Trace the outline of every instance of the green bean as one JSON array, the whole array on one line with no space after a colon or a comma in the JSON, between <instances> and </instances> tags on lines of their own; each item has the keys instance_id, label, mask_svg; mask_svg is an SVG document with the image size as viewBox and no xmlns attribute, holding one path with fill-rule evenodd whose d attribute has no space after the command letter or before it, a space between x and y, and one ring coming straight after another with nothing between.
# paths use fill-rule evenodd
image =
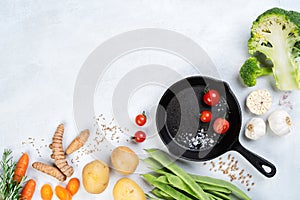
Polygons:
<instances>
[{"instance_id":1,"label":"green bean","mask_svg":"<svg viewBox=\"0 0 300 200\"><path fill-rule=\"evenodd\" d=\"M153 200L161 200L161 198L157 198L150 196L152 195L146 194L144 195L148 198L146 199Z\"/></svg>"},{"instance_id":2,"label":"green bean","mask_svg":"<svg viewBox=\"0 0 300 200\"><path fill-rule=\"evenodd\" d=\"M167 174L164 176L166 176L169 183L169 184L175 188L179 189L196 198L197 198L197 196L193 190L191 190L191 188L183 181L178 176L171 174Z\"/></svg>"},{"instance_id":3,"label":"green bean","mask_svg":"<svg viewBox=\"0 0 300 200\"><path fill-rule=\"evenodd\" d=\"M147 149L148 154L166 168L179 177L190 187L192 191L194 191L197 197L201 200L209 200L208 196L206 194L200 186L193 180L191 176L190 176L181 168L172 162L167 155L163 152L159 150L155 149Z\"/></svg>"},{"instance_id":4,"label":"green bean","mask_svg":"<svg viewBox=\"0 0 300 200\"><path fill-rule=\"evenodd\" d=\"M212 194L208 193L209 198L212 200L223 200L223 199Z\"/></svg>"},{"instance_id":5,"label":"green bean","mask_svg":"<svg viewBox=\"0 0 300 200\"><path fill-rule=\"evenodd\" d=\"M223 180L205 176L194 175L192 174L188 174L193 180L195 182L202 188L204 192L208 192L213 191L223 193L227 195L232 193L234 195L242 199L246 200L250 200L250 199L244 192L234 185L228 182ZM149 149L151 150L145 150L149 153L151 157L144 159L145 162L150 165L153 170L157 173L163 175L170 174L174 174L181 178L181 180L185 182L186 183L180 176L173 171L174 170L178 172L176 168L180 168L175 164L174 163L170 164L171 160L162 152L158 150L154 149ZM155 154L163 154L159 157L161 158L163 162L157 159ZM166 178L161 178L160 182L161 181ZM194 191L189 185L188 186ZM208 197L211 198L211 195ZM174 165L176 165L175 169ZM183 171L181 168L180 169Z\"/></svg>"},{"instance_id":6,"label":"green bean","mask_svg":"<svg viewBox=\"0 0 300 200\"><path fill-rule=\"evenodd\" d=\"M250 200L250 199L244 192L234 185L226 181L219 179L217 179L205 176L194 175L190 174L190 175L196 182L200 183L204 183L217 186L221 186L226 188L230 190L236 196L242 199L246 200Z\"/></svg>"},{"instance_id":7,"label":"green bean","mask_svg":"<svg viewBox=\"0 0 300 200\"><path fill-rule=\"evenodd\" d=\"M152 176L153 181L158 181L165 184L168 184L193 196L197 198L192 190L187 186L185 182L182 181L179 177L169 173L166 173L165 171L164 175L162 175L158 177ZM199 185L204 187L203 188L208 194L211 199L216 200L221 200L219 199L227 200L231 200L231 198L225 194L230 194L230 191L228 189L205 184L204 184ZM157 188L155 188L151 191L156 197L168 200L173 198L171 197L163 191L162 191ZM222 191L228 192L229 191L229 193L222 193ZM224 189L222 190L220 192L220 189Z\"/></svg>"},{"instance_id":8,"label":"green bean","mask_svg":"<svg viewBox=\"0 0 300 200\"><path fill-rule=\"evenodd\" d=\"M160 191L158 188L153 188L155 189L152 189L151 193L157 197L160 198L164 198L164 196L160 194L159 190Z\"/></svg>"},{"instance_id":9,"label":"green bean","mask_svg":"<svg viewBox=\"0 0 300 200\"><path fill-rule=\"evenodd\" d=\"M230 196L227 195L220 192L214 191L209 191L209 193L224 200L232 200Z\"/></svg>"},{"instance_id":10,"label":"green bean","mask_svg":"<svg viewBox=\"0 0 300 200\"><path fill-rule=\"evenodd\" d=\"M160 175L157 179L157 181L167 184L169 184L167 177L162 175L161 177Z\"/></svg>"},{"instance_id":11,"label":"green bean","mask_svg":"<svg viewBox=\"0 0 300 200\"><path fill-rule=\"evenodd\" d=\"M178 176L168 173L164 174L166 175L162 175L156 178L156 181L158 181L162 183L167 184L173 187L183 191L197 198L197 197L194 192L190 189L186 183L181 180ZM155 189L154 192L157 192ZM155 178L153 177L152 177L153 179ZM158 195L157 197L159 197Z\"/></svg>"},{"instance_id":12,"label":"green bean","mask_svg":"<svg viewBox=\"0 0 300 200\"><path fill-rule=\"evenodd\" d=\"M163 176L160 176L155 180L161 182L165 184L167 184L171 186L176 189L179 189L179 191L183 191L184 192L188 195L194 196L196 199L197 197L194 192L190 189L186 183L181 180L178 176L171 174L167 174ZM168 197L166 196L164 195L164 197Z\"/></svg>"},{"instance_id":13,"label":"green bean","mask_svg":"<svg viewBox=\"0 0 300 200\"><path fill-rule=\"evenodd\" d=\"M157 188L154 188L151 192L152 194L159 198L167 200L174 200L174 198L170 197L168 194L161 190Z\"/></svg>"},{"instance_id":14,"label":"green bean","mask_svg":"<svg viewBox=\"0 0 300 200\"><path fill-rule=\"evenodd\" d=\"M150 166L149 168L152 170L157 170L163 168L163 166L158 162L154 159L150 157L146 157L148 158L142 159L142 161Z\"/></svg>"},{"instance_id":15,"label":"green bean","mask_svg":"<svg viewBox=\"0 0 300 200\"><path fill-rule=\"evenodd\" d=\"M186 200L192 200L192 199L180 192L176 190L172 187L166 184L162 183L158 181L156 181L156 177L150 174L142 174L142 175L148 183L159 189L163 191L171 197L175 199Z\"/></svg>"},{"instance_id":16,"label":"green bean","mask_svg":"<svg viewBox=\"0 0 300 200\"><path fill-rule=\"evenodd\" d=\"M228 195L232 193L230 189L229 191L229 189L222 186L218 186L204 183L198 183L205 192L214 191L220 192Z\"/></svg>"},{"instance_id":17,"label":"green bean","mask_svg":"<svg viewBox=\"0 0 300 200\"><path fill-rule=\"evenodd\" d=\"M164 168L160 168L162 169L155 170L156 173L164 175L167 173L168 173L172 174L173 173L168 170Z\"/></svg>"},{"instance_id":18,"label":"green bean","mask_svg":"<svg viewBox=\"0 0 300 200\"><path fill-rule=\"evenodd\" d=\"M206 191L215 191L220 192L225 194L229 194L233 193L236 196L243 199L248 200L250 199L245 193L234 185L228 182L223 180L205 176L202 176L190 174L190 175L196 182L200 184L201 188ZM168 171L163 168L161 169L155 170L156 173L163 174L169 173Z\"/></svg>"},{"instance_id":19,"label":"green bean","mask_svg":"<svg viewBox=\"0 0 300 200\"><path fill-rule=\"evenodd\" d=\"M227 188L220 185L215 185L215 183L211 183L208 181L204 182L206 183L198 183L202 189L206 192L207 191L216 191L221 192L227 194L231 194L231 190L230 190ZM174 175L170 173L163 169L158 169L160 170L155 170L156 173L164 175Z\"/></svg>"}]
</instances>

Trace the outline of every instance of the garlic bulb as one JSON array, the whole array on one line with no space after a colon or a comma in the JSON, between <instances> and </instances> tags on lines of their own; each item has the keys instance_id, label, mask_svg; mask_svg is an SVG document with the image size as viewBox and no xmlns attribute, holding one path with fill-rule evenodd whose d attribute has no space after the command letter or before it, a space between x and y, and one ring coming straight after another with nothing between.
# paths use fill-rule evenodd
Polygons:
<instances>
[{"instance_id":1,"label":"garlic bulb","mask_svg":"<svg viewBox=\"0 0 300 200\"><path fill-rule=\"evenodd\" d=\"M260 138L264 135L265 135L266 131L266 125L263 119L261 118L252 118L247 124L245 130L245 134L247 138L254 140L256 140Z\"/></svg>"},{"instance_id":2,"label":"garlic bulb","mask_svg":"<svg viewBox=\"0 0 300 200\"><path fill-rule=\"evenodd\" d=\"M280 136L285 135L291 132L291 125L292 125L290 116L286 111L282 110L277 110L270 114L270 115L268 118L268 122L271 129L275 134Z\"/></svg>"},{"instance_id":3,"label":"garlic bulb","mask_svg":"<svg viewBox=\"0 0 300 200\"><path fill-rule=\"evenodd\" d=\"M248 95L248 96L246 100L246 106L249 108L250 112L251 112L257 115L262 115L264 114L271 108L272 104L272 97L269 91L265 89L261 89L253 91Z\"/></svg>"}]
</instances>

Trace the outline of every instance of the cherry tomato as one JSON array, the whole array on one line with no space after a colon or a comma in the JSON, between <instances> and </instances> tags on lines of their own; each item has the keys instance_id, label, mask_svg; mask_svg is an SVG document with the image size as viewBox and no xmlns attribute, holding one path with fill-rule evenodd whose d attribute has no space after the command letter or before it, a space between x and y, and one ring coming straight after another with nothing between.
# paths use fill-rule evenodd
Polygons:
<instances>
[{"instance_id":1,"label":"cherry tomato","mask_svg":"<svg viewBox=\"0 0 300 200\"><path fill-rule=\"evenodd\" d=\"M133 139L136 141L134 142L140 143L144 141L145 141L146 137L146 134L142 131L137 131L134 136Z\"/></svg>"},{"instance_id":2,"label":"cherry tomato","mask_svg":"<svg viewBox=\"0 0 300 200\"><path fill-rule=\"evenodd\" d=\"M212 117L212 113L210 111L206 110L205 110L201 112L200 116L200 120L205 123L209 122L210 120L211 122Z\"/></svg>"},{"instance_id":3,"label":"cherry tomato","mask_svg":"<svg viewBox=\"0 0 300 200\"><path fill-rule=\"evenodd\" d=\"M138 126L142 126L145 125L145 124L147 120L147 118L144 111L143 113L136 116L135 121Z\"/></svg>"},{"instance_id":4,"label":"cherry tomato","mask_svg":"<svg viewBox=\"0 0 300 200\"><path fill-rule=\"evenodd\" d=\"M227 132L230 126L229 122L226 119L222 118L217 118L214 122L213 127L214 131L218 134L223 134Z\"/></svg>"},{"instance_id":5,"label":"cherry tomato","mask_svg":"<svg viewBox=\"0 0 300 200\"><path fill-rule=\"evenodd\" d=\"M220 96L218 91L212 89L210 90L209 90L205 93L203 97L203 101L208 105L210 106L214 106L218 104L220 100Z\"/></svg>"}]
</instances>

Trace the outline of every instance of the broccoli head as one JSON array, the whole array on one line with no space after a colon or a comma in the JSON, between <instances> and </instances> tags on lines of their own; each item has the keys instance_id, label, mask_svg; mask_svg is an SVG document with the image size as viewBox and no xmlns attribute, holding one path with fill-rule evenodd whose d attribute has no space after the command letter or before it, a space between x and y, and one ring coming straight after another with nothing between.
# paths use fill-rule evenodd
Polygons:
<instances>
[{"instance_id":1,"label":"broccoli head","mask_svg":"<svg viewBox=\"0 0 300 200\"><path fill-rule=\"evenodd\" d=\"M262 67L261 67L259 62L256 57L250 57L245 61L240 70L240 75L243 80L244 84L249 87L255 86L256 84L256 80L258 77L272 74L272 68Z\"/></svg>"},{"instance_id":2,"label":"broccoli head","mask_svg":"<svg viewBox=\"0 0 300 200\"><path fill-rule=\"evenodd\" d=\"M248 42L248 48L249 52L253 57L258 52L264 54L267 60L270 60L273 64L272 71L276 82L276 86L281 90L289 90L300 89L300 74L299 70L300 46L300 13L293 11L288 11L278 8L273 8L260 15L253 23L251 30L251 37ZM246 68L246 66L251 66L256 63L251 64L249 63L255 62L252 58L250 62L241 68ZM254 70L252 66L250 70ZM244 69L240 71L247 71Z\"/></svg>"}]
</instances>

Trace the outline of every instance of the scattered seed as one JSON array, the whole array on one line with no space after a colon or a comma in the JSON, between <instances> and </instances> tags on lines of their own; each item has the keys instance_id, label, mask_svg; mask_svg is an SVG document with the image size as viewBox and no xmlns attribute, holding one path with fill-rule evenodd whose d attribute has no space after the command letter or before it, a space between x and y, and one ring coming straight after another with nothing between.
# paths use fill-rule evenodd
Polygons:
<instances>
[{"instance_id":1,"label":"scattered seed","mask_svg":"<svg viewBox=\"0 0 300 200\"><path fill-rule=\"evenodd\" d=\"M237 159L230 154L228 154L227 159L228 160L224 160L222 156L218 158L218 162L210 161L209 163L205 162L203 162L203 166L206 166L208 163L210 167L209 170L210 171L216 172L214 173L220 172L225 175L229 177L229 179L231 182L235 181L239 181L240 183L245 185L245 186L250 189L255 186L254 182L250 182L253 176L247 173L245 176L245 169L240 169L239 171L238 163L239 163Z\"/></svg>"}]
</instances>

